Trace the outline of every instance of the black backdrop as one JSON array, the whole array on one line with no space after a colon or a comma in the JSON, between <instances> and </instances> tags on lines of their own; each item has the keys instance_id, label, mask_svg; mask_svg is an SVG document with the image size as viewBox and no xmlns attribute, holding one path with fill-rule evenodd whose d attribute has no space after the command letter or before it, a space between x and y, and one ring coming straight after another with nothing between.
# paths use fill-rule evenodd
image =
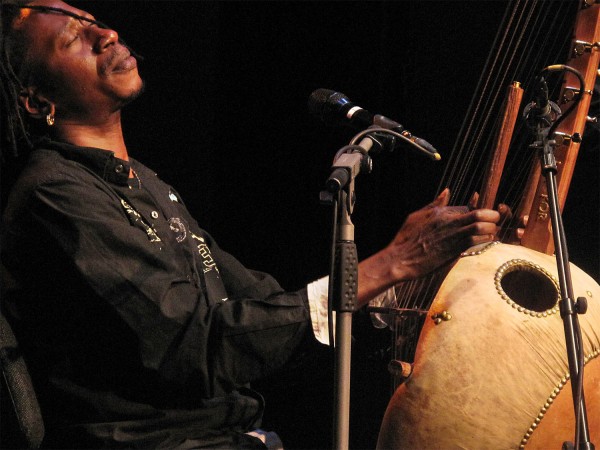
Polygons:
<instances>
[{"instance_id":1,"label":"black backdrop","mask_svg":"<svg viewBox=\"0 0 600 450\"><path fill-rule=\"evenodd\" d=\"M317 88L335 89L348 95L355 103L393 118L435 145L445 157L452 147L506 4L500 1L316 2L282 2L105 1L73 3L114 27L128 43L146 58L139 66L147 87L146 93L124 111L126 138L131 155L146 163L177 188L200 224L211 232L223 248L233 253L248 266L269 272L291 290L327 273L330 211L318 201L334 153L354 135L350 130L327 128L307 113L307 97ZM374 173L358 177L358 200L354 219L359 256L368 256L390 240L407 213L432 200L444 166L403 147L376 160ZM275 390L266 423L279 428L290 447L312 447L329 445L330 396L329 373L312 373L318 381ZM583 148L564 215L572 261L599 279L598 150ZM355 354L356 371L352 413L353 421L352 444L355 448L372 447L387 393L386 379L377 361ZM384 338L365 330L363 340Z\"/></svg>"},{"instance_id":2,"label":"black backdrop","mask_svg":"<svg viewBox=\"0 0 600 450\"><path fill-rule=\"evenodd\" d=\"M139 66L148 91L124 112L126 136L131 154L149 165L179 190L192 212L223 246L247 264L273 273L286 287L295 288L325 272L329 237L329 211L317 201L335 152L355 134L351 130L328 128L308 113L306 105L310 93L317 88L338 89L364 108L390 116L435 145L445 157L450 152L505 7L505 2L448 1L370 2L288 2L105 1L76 3L117 29L123 38L146 58ZM389 242L406 213L432 200L436 192L445 162L435 163L410 149L402 148L375 160L375 172L358 178L358 202L354 218L360 255L364 257ZM572 261L597 278L599 273L598 218L598 150L583 147L565 212Z\"/></svg>"}]
</instances>

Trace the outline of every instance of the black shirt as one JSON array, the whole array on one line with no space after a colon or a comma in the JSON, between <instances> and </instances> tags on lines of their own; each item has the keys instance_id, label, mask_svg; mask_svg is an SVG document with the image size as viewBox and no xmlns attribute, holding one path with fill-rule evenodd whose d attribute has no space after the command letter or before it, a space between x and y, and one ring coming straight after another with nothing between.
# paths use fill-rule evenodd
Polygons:
<instances>
[{"instance_id":1,"label":"black shirt","mask_svg":"<svg viewBox=\"0 0 600 450\"><path fill-rule=\"evenodd\" d=\"M270 275L249 270L215 243L190 215L176 191L137 160L122 161L109 151L43 140L15 185L5 209L1 261L20 283L21 289L11 296L8 308L26 353L47 426L49 442L67 437L73 446L92 445L146 447L243 446L254 439L240 434L258 425L263 409L261 397L243 386L272 372L314 344L305 290L287 294ZM137 176L129 179L130 166Z\"/></svg>"}]
</instances>

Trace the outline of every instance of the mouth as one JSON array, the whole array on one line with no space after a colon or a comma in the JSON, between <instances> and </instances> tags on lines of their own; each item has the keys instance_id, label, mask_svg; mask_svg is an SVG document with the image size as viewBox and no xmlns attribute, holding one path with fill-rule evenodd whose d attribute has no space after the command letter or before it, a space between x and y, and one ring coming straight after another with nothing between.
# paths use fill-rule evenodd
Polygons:
<instances>
[{"instance_id":1,"label":"mouth","mask_svg":"<svg viewBox=\"0 0 600 450\"><path fill-rule=\"evenodd\" d=\"M119 60L113 68L112 72L127 72L132 70L137 67L137 62L136 58L131 55L127 52L128 55L124 58Z\"/></svg>"},{"instance_id":2,"label":"mouth","mask_svg":"<svg viewBox=\"0 0 600 450\"><path fill-rule=\"evenodd\" d=\"M127 48L123 47L123 48L114 50L104 63L102 66L101 72L105 74L112 73L119 73L128 72L138 67L136 58L132 56L130 52Z\"/></svg>"}]
</instances>

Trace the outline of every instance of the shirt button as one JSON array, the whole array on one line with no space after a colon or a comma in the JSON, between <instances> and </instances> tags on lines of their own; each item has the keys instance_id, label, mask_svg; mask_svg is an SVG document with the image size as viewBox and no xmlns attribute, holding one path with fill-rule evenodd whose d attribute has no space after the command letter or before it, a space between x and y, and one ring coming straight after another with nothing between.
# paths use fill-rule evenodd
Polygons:
<instances>
[{"instance_id":1,"label":"shirt button","mask_svg":"<svg viewBox=\"0 0 600 450\"><path fill-rule=\"evenodd\" d=\"M159 216L158 212L156 211L152 211L151 214L152 218L157 219Z\"/></svg>"},{"instance_id":2,"label":"shirt button","mask_svg":"<svg viewBox=\"0 0 600 450\"><path fill-rule=\"evenodd\" d=\"M116 173L120 173L123 172L124 169L123 165L120 164L115 167L115 171Z\"/></svg>"}]
</instances>

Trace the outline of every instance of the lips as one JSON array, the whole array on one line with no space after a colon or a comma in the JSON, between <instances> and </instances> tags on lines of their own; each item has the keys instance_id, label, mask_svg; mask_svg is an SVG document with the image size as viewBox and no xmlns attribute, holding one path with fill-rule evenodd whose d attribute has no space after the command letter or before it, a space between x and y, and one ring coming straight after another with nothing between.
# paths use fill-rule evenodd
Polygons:
<instances>
[{"instance_id":1,"label":"lips","mask_svg":"<svg viewBox=\"0 0 600 450\"><path fill-rule=\"evenodd\" d=\"M112 52L108 54L99 71L104 74L112 73L127 72L137 67L137 60L130 53L126 47L116 47Z\"/></svg>"},{"instance_id":2,"label":"lips","mask_svg":"<svg viewBox=\"0 0 600 450\"><path fill-rule=\"evenodd\" d=\"M112 72L126 72L131 70L137 67L137 60L127 52L128 56L124 57L126 58L119 59L113 68Z\"/></svg>"}]
</instances>

